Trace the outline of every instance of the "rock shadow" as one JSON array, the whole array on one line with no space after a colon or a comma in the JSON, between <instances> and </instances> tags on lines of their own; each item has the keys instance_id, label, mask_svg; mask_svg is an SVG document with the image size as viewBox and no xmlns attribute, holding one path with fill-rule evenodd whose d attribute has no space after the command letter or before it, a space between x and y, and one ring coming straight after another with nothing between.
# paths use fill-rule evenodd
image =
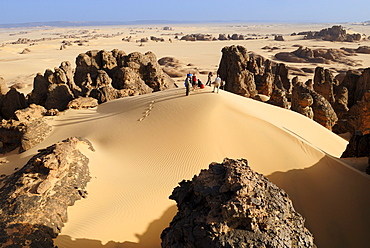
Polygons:
<instances>
[{"instance_id":1,"label":"rock shadow","mask_svg":"<svg viewBox=\"0 0 370 248\"><path fill-rule=\"evenodd\" d=\"M56 245L60 248L87 248L85 247L94 248L151 248L161 248L161 243L160 236L163 230L168 227L170 222L171 222L177 211L177 206L173 205L164 212L162 216L158 219L149 224L148 229L141 235L136 233L136 235L140 242L129 242L131 241L119 242L110 241L106 244L104 246L100 240L96 240L79 238L74 240L68 235L59 235L54 241L55 245Z\"/></svg>"},{"instance_id":2,"label":"rock shadow","mask_svg":"<svg viewBox=\"0 0 370 248\"><path fill-rule=\"evenodd\" d=\"M319 247L352 247L363 248L368 247L370 240L370 211L367 210L370 203L370 177L356 170L337 159L329 156L325 156L316 164L306 169L292 170L285 172L276 172L266 177L278 186L286 191L293 202L294 207L306 220L305 226L314 234L314 243Z\"/></svg>"}]
</instances>

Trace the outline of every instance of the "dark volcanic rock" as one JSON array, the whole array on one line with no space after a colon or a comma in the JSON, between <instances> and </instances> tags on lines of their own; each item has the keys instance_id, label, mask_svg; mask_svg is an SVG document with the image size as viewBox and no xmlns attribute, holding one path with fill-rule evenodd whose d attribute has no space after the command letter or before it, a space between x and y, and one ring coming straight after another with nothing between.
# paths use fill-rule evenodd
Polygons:
<instances>
[{"instance_id":1,"label":"dark volcanic rock","mask_svg":"<svg viewBox=\"0 0 370 248\"><path fill-rule=\"evenodd\" d=\"M292 203L287 194L268 180L262 175L251 170L246 160L237 160L225 159L222 164L211 163L208 170L202 170L199 176L194 176L193 181L182 181L179 187L175 188L170 198L177 202L178 212L169 226L161 234L162 248L201 247L216 248L223 247L227 248L252 247L315 247L312 235L304 226L304 220L301 215L294 210Z\"/></svg>"},{"instance_id":2,"label":"dark volcanic rock","mask_svg":"<svg viewBox=\"0 0 370 248\"><path fill-rule=\"evenodd\" d=\"M89 160L77 149L77 145L81 140L74 138L70 138L40 151L40 153L31 158L25 166L13 174L6 177L0 181L0 193L2 197L0 199L0 243L5 247L54 247L52 239L56 237L61 230L67 220L67 207L74 205L75 201L79 200L86 195L85 187L90 179L88 165Z\"/></svg>"}]
</instances>

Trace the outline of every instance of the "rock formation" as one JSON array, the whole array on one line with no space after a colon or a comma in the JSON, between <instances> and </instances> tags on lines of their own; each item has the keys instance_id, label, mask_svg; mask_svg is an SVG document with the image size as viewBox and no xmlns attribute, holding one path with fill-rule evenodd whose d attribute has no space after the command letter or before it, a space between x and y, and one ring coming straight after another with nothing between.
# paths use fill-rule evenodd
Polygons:
<instances>
[{"instance_id":1,"label":"rock formation","mask_svg":"<svg viewBox=\"0 0 370 248\"><path fill-rule=\"evenodd\" d=\"M364 135L361 131L356 131L351 137L351 138L346 148L341 157L343 158L350 157L369 157L370 155L370 133Z\"/></svg>"},{"instance_id":2,"label":"rock formation","mask_svg":"<svg viewBox=\"0 0 370 248\"><path fill-rule=\"evenodd\" d=\"M321 95L332 104L335 102L334 97L334 84L335 86L334 78L330 70L322 68L323 67L316 67L314 77L314 82L313 87L316 92Z\"/></svg>"},{"instance_id":3,"label":"rock formation","mask_svg":"<svg viewBox=\"0 0 370 248\"><path fill-rule=\"evenodd\" d=\"M7 119L13 118L14 116L14 112L19 109L22 109L27 107L27 101L24 95L23 94L18 92L15 88L11 88L5 95L3 98L2 103L1 112L1 116Z\"/></svg>"},{"instance_id":4,"label":"rock formation","mask_svg":"<svg viewBox=\"0 0 370 248\"><path fill-rule=\"evenodd\" d=\"M358 101L357 104L353 105L350 109L348 113L348 124L352 127L349 131L353 132L359 130L363 134L370 134L370 90L368 90L363 96L361 101Z\"/></svg>"},{"instance_id":5,"label":"rock formation","mask_svg":"<svg viewBox=\"0 0 370 248\"><path fill-rule=\"evenodd\" d=\"M225 88L225 90L241 95L248 97L254 97L257 93L254 77L253 73L246 69L249 59L246 48L239 46L234 45L229 47L224 47L222 50L222 56L219 67L218 72L221 78L227 82Z\"/></svg>"},{"instance_id":6,"label":"rock formation","mask_svg":"<svg viewBox=\"0 0 370 248\"><path fill-rule=\"evenodd\" d=\"M74 205L75 201L79 200L86 197L86 193L85 188L90 179L88 164L89 160L77 148L77 144L84 141L74 138L70 138L40 151L38 154L31 158L25 166L11 175L9 175L0 181L0 193L2 196L0 199L0 241L3 247L54 247L53 240L61 230L67 220L67 207Z\"/></svg>"},{"instance_id":7,"label":"rock formation","mask_svg":"<svg viewBox=\"0 0 370 248\"><path fill-rule=\"evenodd\" d=\"M304 226L304 220L301 215L294 210L292 203L287 194L263 176L251 170L247 161L243 159L239 160L226 159L221 163L211 163L208 170L202 170L199 176L195 176L191 181L180 181L180 186L175 188L170 198L177 202L178 212L168 227L161 234L162 248L181 247L299 247L315 247L312 235Z\"/></svg>"},{"instance_id":8,"label":"rock formation","mask_svg":"<svg viewBox=\"0 0 370 248\"><path fill-rule=\"evenodd\" d=\"M311 106L312 106L313 102L313 98L310 93L310 91L306 86L299 82L295 84L294 85L292 93L292 101L291 110L295 111L311 119L313 119L314 114Z\"/></svg>"},{"instance_id":9,"label":"rock formation","mask_svg":"<svg viewBox=\"0 0 370 248\"><path fill-rule=\"evenodd\" d=\"M272 93L270 99L266 102L272 105L278 106L284 108L289 109L289 103L286 96L286 91L278 88L276 88Z\"/></svg>"},{"instance_id":10,"label":"rock formation","mask_svg":"<svg viewBox=\"0 0 370 248\"><path fill-rule=\"evenodd\" d=\"M74 99L68 103L67 108L70 109L82 109L93 108L98 106L98 100L94 98L90 97L80 97L75 99Z\"/></svg>"},{"instance_id":11,"label":"rock formation","mask_svg":"<svg viewBox=\"0 0 370 248\"><path fill-rule=\"evenodd\" d=\"M352 66L357 66L361 64L347 56L352 56L353 54L349 52L344 49L311 49L307 47L299 47L298 49L292 52L282 52L275 54L275 57L281 61L297 63L316 63L329 64L333 62L341 63Z\"/></svg>"},{"instance_id":12,"label":"rock formation","mask_svg":"<svg viewBox=\"0 0 370 248\"><path fill-rule=\"evenodd\" d=\"M309 32L299 33L300 35L304 34L305 35L305 39L320 39L330 41L342 41L349 42L360 41L362 38L361 34L358 33L354 34L348 34L344 28L341 26L335 25L330 28L323 29L319 31Z\"/></svg>"}]
</instances>

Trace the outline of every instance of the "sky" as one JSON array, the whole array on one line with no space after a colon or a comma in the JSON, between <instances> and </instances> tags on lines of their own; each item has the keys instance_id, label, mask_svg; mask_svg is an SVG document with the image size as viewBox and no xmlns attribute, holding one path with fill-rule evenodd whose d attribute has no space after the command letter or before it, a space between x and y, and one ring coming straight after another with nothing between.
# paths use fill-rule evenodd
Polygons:
<instances>
[{"instance_id":1,"label":"sky","mask_svg":"<svg viewBox=\"0 0 370 248\"><path fill-rule=\"evenodd\" d=\"M0 0L0 24L35 22L62 21L120 21L157 20L186 21L204 22L217 20L224 21L263 21L286 22L361 22L370 20L370 0L364 0L270 0L175 0L169 1L161 0L50 0Z\"/></svg>"}]
</instances>

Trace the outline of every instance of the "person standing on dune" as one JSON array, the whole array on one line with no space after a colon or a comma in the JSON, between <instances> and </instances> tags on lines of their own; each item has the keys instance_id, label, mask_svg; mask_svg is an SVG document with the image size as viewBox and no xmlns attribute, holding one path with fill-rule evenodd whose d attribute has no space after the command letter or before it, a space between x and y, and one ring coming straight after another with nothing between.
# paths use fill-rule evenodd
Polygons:
<instances>
[{"instance_id":1,"label":"person standing on dune","mask_svg":"<svg viewBox=\"0 0 370 248\"><path fill-rule=\"evenodd\" d=\"M212 77L213 76L212 72L209 72L208 74L208 78L206 84L206 86L210 86L211 85Z\"/></svg>"},{"instance_id":2,"label":"person standing on dune","mask_svg":"<svg viewBox=\"0 0 370 248\"><path fill-rule=\"evenodd\" d=\"M184 83L186 90L186 96L188 96L190 92L191 86L191 80L192 78L188 76L185 80L185 83Z\"/></svg>"},{"instance_id":3,"label":"person standing on dune","mask_svg":"<svg viewBox=\"0 0 370 248\"><path fill-rule=\"evenodd\" d=\"M220 77L219 76L218 74L215 80L212 84L213 84L213 91L211 92L215 92L217 88L217 93L219 92L219 88L222 81Z\"/></svg>"}]
</instances>

